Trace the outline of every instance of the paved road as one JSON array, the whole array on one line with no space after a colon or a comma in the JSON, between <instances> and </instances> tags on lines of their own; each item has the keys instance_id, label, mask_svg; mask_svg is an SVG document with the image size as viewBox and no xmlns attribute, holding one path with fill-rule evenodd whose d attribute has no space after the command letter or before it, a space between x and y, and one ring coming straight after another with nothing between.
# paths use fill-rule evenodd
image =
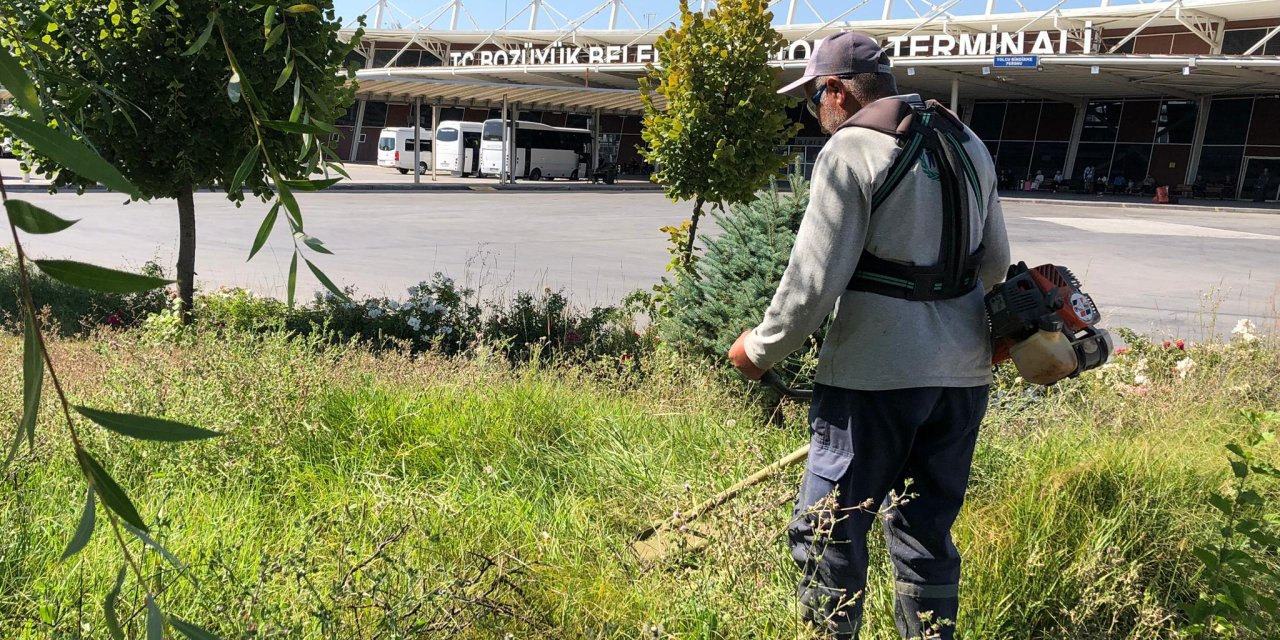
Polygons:
<instances>
[{"instance_id":1,"label":"paved road","mask_svg":"<svg viewBox=\"0 0 1280 640\"><path fill-rule=\"evenodd\" d=\"M611 302L660 278L669 256L659 227L682 220L689 208L668 202L658 193L369 192L302 195L308 231L324 240L337 256L320 256L320 263L339 283L355 285L362 294L400 295L406 287L440 270L491 297L519 289L564 288L581 304ZM1016 258L1032 264L1051 261L1073 267L1111 321L1150 332L1197 338L1214 325L1225 333L1243 316L1274 325L1280 293L1280 215L1008 203L1005 208ZM35 255L70 257L111 265L136 265L155 256L170 265L176 252L176 213L172 201L122 206L118 196L99 193L84 196L31 194L17 195L81 222L67 232L26 240ZM244 260L265 207L255 202L238 209L212 193L197 195L199 280L204 287L245 286L263 293L280 295L287 270L290 240L281 226L265 250L250 264ZM305 292L319 286L303 268L299 288Z\"/></svg>"}]
</instances>

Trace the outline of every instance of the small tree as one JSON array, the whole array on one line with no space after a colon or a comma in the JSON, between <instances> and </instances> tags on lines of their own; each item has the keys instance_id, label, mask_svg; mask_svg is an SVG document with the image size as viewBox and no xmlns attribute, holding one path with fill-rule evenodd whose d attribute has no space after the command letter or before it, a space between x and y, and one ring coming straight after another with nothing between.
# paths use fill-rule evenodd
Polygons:
<instances>
[{"instance_id":1,"label":"small tree","mask_svg":"<svg viewBox=\"0 0 1280 640\"><path fill-rule=\"evenodd\" d=\"M354 90L340 72L353 45L340 40L332 2L225 3L218 0L73 0L48 6L31 0L14 0L14 7L0 12L0 45L13 48L22 64L40 79L45 101L61 106L69 121L49 123L82 138L137 186L142 198L175 198L178 210L179 244L176 272L184 319L189 318L194 292L196 237L194 191L216 186L239 204L246 189L264 201L277 197L259 232L249 257L261 248L283 208L296 242L288 289L292 301L301 246L328 253L320 241L306 234L293 191L323 189L335 180L311 180L335 155L326 138L337 130L331 124L352 100ZM27 167L52 179L53 188L94 184L33 148L24 157ZM322 283L334 287L309 260L305 261Z\"/></svg>"},{"instance_id":2,"label":"small tree","mask_svg":"<svg viewBox=\"0 0 1280 640\"><path fill-rule=\"evenodd\" d=\"M705 242L707 250L694 264L689 273L695 277L678 278L672 286L666 302L667 316L659 321L658 328L664 343L685 354L710 359L723 359L738 333L725 327L749 326L761 320L785 271L800 223L808 202L808 184L797 169L791 179L792 193L780 193L774 183L768 191L759 192L754 200L730 206L726 211L712 214L723 234ZM799 373L808 352L799 352L782 364L781 368L792 373ZM820 342L824 332L819 330L814 339Z\"/></svg>"},{"instance_id":3,"label":"small tree","mask_svg":"<svg viewBox=\"0 0 1280 640\"><path fill-rule=\"evenodd\" d=\"M788 160L775 150L799 130L784 113L791 99L776 93L776 72L767 64L786 43L773 27L767 0L723 0L707 14L689 11L687 0L680 0L681 26L668 29L656 42L660 66L650 65L647 78L640 80L645 109L643 157L658 168L653 176L672 200L694 200L694 209L682 260L688 267L704 205L710 202L718 208L750 200L757 189L786 166ZM665 98L666 110L659 109L655 94Z\"/></svg>"}]
</instances>

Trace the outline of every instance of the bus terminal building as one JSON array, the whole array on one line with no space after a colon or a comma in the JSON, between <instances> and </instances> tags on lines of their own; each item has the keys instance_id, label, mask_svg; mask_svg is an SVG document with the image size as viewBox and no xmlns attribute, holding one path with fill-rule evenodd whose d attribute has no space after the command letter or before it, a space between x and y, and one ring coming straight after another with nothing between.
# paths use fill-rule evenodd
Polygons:
<instances>
[{"instance_id":1,"label":"bus terminal building","mask_svg":"<svg viewBox=\"0 0 1280 640\"><path fill-rule=\"evenodd\" d=\"M786 42L773 61L783 84L799 76L817 40L840 31L855 30L879 39L892 57L900 91L918 93L951 106L989 146L1004 187L1021 186L1038 173L1047 181L1061 173L1064 188L1084 190L1083 178L1149 182L1223 198L1254 199L1259 175L1280 176L1280 0L1184 0L1127 4L1098 0L1084 8L1064 0L1029 11L1017 0L1014 13L990 0L980 15L954 15L950 10L961 0L949 0L920 13L910 0L875 0L878 19L847 20L873 0L851 0L843 15L820 16L805 0L774 0L775 25ZM594 158L637 168L643 109L637 85L648 64L662 64L653 43L679 15L639 21L626 0L603 0L589 14L564 16L547 0L530 0L499 29L479 30L466 0L450 0L427 14L411 17L384 0L371 6L369 24L353 58L360 64L358 100L340 122L339 153L347 160L373 161L381 128L459 120L476 122L496 118L590 129L595 135ZM798 105L790 111L805 127L786 149L810 168L824 140L816 122ZM1280 201L1280 179L1269 179L1261 198Z\"/></svg>"}]
</instances>

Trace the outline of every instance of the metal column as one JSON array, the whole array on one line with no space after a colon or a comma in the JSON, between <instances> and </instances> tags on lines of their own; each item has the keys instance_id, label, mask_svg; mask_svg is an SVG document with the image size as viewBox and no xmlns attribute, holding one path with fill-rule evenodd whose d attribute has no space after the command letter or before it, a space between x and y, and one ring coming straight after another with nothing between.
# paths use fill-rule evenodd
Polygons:
<instances>
[{"instance_id":1,"label":"metal column","mask_svg":"<svg viewBox=\"0 0 1280 640\"><path fill-rule=\"evenodd\" d=\"M1202 153L1211 101L1209 97L1199 98L1197 105L1197 115L1191 151L1188 161L1184 184L1194 184L1199 173L1199 165Z\"/></svg>"},{"instance_id":2,"label":"metal column","mask_svg":"<svg viewBox=\"0 0 1280 640\"><path fill-rule=\"evenodd\" d=\"M506 179L508 162L507 157L507 142L508 138L507 123L508 104L506 95L502 95L502 100L500 113L501 135L501 150L498 176L499 180L499 184L506 184Z\"/></svg>"},{"instance_id":3,"label":"metal column","mask_svg":"<svg viewBox=\"0 0 1280 640\"><path fill-rule=\"evenodd\" d=\"M1087 111L1087 101L1081 101L1076 104L1075 116L1073 122L1072 131L1064 166L1063 171L1064 178L1071 179L1073 176L1074 167L1083 130Z\"/></svg>"},{"instance_id":4,"label":"metal column","mask_svg":"<svg viewBox=\"0 0 1280 640\"><path fill-rule=\"evenodd\" d=\"M414 107L414 184L421 184L421 144L422 140L421 119L421 98L416 96ZM432 164L434 167L434 160Z\"/></svg>"},{"instance_id":5,"label":"metal column","mask_svg":"<svg viewBox=\"0 0 1280 640\"><path fill-rule=\"evenodd\" d=\"M357 114L355 123L352 132L352 137L348 161L355 162L357 159L357 155L359 147L359 139L365 113L367 99L361 99L357 108ZM372 68L376 50L373 44L370 44L368 55L365 62L364 68L368 69Z\"/></svg>"},{"instance_id":6,"label":"metal column","mask_svg":"<svg viewBox=\"0 0 1280 640\"><path fill-rule=\"evenodd\" d=\"M518 103L513 102L510 106L510 111L509 124L510 132L508 137L507 148L509 152L510 164L508 171L508 184L515 184L519 164L517 156L518 150L518 136L517 132L518 126ZM526 172L529 168L530 167L526 167Z\"/></svg>"},{"instance_id":7,"label":"metal column","mask_svg":"<svg viewBox=\"0 0 1280 640\"><path fill-rule=\"evenodd\" d=\"M440 108L439 104L432 105L432 118L431 122L432 138L432 149L431 178L434 183L437 179L437 159L435 158L436 148L436 143L434 139L434 132L438 130L439 126L439 114ZM462 159L462 163L459 167L460 173L465 167L465 137L460 130L458 135L463 136L463 143L464 155Z\"/></svg>"},{"instance_id":8,"label":"metal column","mask_svg":"<svg viewBox=\"0 0 1280 640\"><path fill-rule=\"evenodd\" d=\"M592 133L591 166L588 171L589 175L594 175L598 168L599 162L600 115L600 109L595 109L592 113L591 127Z\"/></svg>"},{"instance_id":9,"label":"metal column","mask_svg":"<svg viewBox=\"0 0 1280 640\"><path fill-rule=\"evenodd\" d=\"M950 110L954 113L958 113L959 103L959 82L958 78L952 78L951 83L951 87Z\"/></svg>"},{"instance_id":10,"label":"metal column","mask_svg":"<svg viewBox=\"0 0 1280 640\"><path fill-rule=\"evenodd\" d=\"M882 20L889 20L891 12L892 6L892 0L884 0L884 3L882 16Z\"/></svg>"},{"instance_id":11,"label":"metal column","mask_svg":"<svg viewBox=\"0 0 1280 640\"><path fill-rule=\"evenodd\" d=\"M348 161L356 162L360 143L359 141L364 118L367 99L361 99L357 108L357 113L355 122L352 131L352 136Z\"/></svg>"}]
</instances>

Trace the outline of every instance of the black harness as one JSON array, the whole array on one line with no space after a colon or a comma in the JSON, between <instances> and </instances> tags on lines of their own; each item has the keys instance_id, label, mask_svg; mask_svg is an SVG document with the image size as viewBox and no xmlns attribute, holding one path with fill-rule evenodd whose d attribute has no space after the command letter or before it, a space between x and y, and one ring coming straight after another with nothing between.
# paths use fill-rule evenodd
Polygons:
<instances>
[{"instance_id":1,"label":"black harness","mask_svg":"<svg viewBox=\"0 0 1280 640\"><path fill-rule=\"evenodd\" d=\"M956 298L969 293L977 284L978 270L984 251L981 245L975 250L971 250L970 193L974 193L978 207L982 207L981 187L973 164L962 145L969 139L963 126L952 113L933 100L927 103L892 99L874 102L861 110L842 125L840 129L853 126L873 129L897 137L902 150L888 170L884 181L872 195L871 216L875 214L893 191L926 154L938 170L943 214L938 264L928 266L906 265L881 258L864 249L855 272L847 288L913 301L932 301Z\"/></svg>"}]
</instances>

